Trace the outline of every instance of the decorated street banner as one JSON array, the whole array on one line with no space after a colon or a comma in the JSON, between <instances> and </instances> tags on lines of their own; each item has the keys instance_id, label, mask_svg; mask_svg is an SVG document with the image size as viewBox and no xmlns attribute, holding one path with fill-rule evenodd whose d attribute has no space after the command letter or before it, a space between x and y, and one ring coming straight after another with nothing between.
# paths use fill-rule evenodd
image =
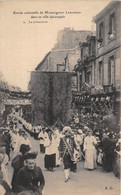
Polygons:
<instances>
[{"instance_id":1,"label":"decorated street banner","mask_svg":"<svg viewBox=\"0 0 121 195\"><path fill-rule=\"evenodd\" d=\"M64 124L68 124L67 123L70 117L70 113L72 97L71 86L71 79L72 73L66 72L32 72L31 75L31 88L32 108L32 120L34 125L38 125L41 121L45 121L47 124L52 126L58 119Z\"/></svg>"}]
</instances>

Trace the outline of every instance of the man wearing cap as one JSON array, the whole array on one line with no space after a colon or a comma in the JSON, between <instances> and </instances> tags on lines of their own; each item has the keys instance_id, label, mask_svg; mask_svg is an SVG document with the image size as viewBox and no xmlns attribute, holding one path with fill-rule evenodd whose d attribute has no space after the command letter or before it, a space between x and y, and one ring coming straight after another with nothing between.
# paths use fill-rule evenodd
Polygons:
<instances>
[{"instance_id":1,"label":"man wearing cap","mask_svg":"<svg viewBox=\"0 0 121 195\"><path fill-rule=\"evenodd\" d=\"M25 166L19 170L16 180L15 185L16 185L15 190L18 194L20 192L29 191L38 194L42 195L42 191L45 184L44 176L43 175L42 171L40 167L36 166L36 162L35 161L37 154L36 152L27 152L25 155Z\"/></svg>"},{"instance_id":2,"label":"man wearing cap","mask_svg":"<svg viewBox=\"0 0 121 195\"><path fill-rule=\"evenodd\" d=\"M19 171L23 166L24 168L24 157L25 153L29 151L30 149L29 145L22 144L20 147L20 151L17 155L17 157L16 155L14 159L13 159L11 164L14 170L13 173L12 181L11 182L13 192L14 190L15 186L14 182L15 183L17 175Z\"/></svg>"},{"instance_id":3,"label":"man wearing cap","mask_svg":"<svg viewBox=\"0 0 121 195\"><path fill-rule=\"evenodd\" d=\"M74 139L73 133L70 127L66 126L65 126L63 130L63 132L65 135L65 136L61 138L60 142L59 149L63 162L64 166L65 182L68 182L70 171L70 169L73 163L74 157L74 148L79 151L78 145L77 144Z\"/></svg>"}]
</instances>

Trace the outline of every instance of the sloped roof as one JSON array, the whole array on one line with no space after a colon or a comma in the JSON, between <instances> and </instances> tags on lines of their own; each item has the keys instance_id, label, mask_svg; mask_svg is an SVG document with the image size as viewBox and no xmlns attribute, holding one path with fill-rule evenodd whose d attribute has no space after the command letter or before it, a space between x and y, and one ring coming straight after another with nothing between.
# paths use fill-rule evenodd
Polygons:
<instances>
[{"instance_id":1,"label":"sloped roof","mask_svg":"<svg viewBox=\"0 0 121 195\"><path fill-rule=\"evenodd\" d=\"M56 70L56 65L58 64L62 64L64 61L64 57L65 59L66 55L70 53L70 51L75 50L80 41L81 42L82 42L86 41L87 35L91 35L92 33L91 31L83 30L77 31L79 30L72 30L68 29L70 30L63 30L58 32L57 36L59 36L59 38L54 46L51 51L48 52L43 59L35 69L36 71L41 69L41 67L43 64L47 59L50 54L52 59L53 65L52 63L51 71Z\"/></svg>"},{"instance_id":2,"label":"sloped roof","mask_svg":"<svg viewBox=\"0 0 121 195\"><path fill-rule=\"evenodd\" d=\"M49 55L50 55L51 51L49 51L42 60L35 69L36 70L38 70L43 64L46 60Z\"/></svg>"}]
</instances>

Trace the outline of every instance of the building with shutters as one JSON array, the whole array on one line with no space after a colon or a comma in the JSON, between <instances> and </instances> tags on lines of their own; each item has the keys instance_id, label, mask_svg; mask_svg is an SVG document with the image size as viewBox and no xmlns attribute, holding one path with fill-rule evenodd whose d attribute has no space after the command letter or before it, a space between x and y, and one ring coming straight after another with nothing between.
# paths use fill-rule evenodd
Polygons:
<instances>
[{"instance_id":1,"label":"building with shutters","mask_svg":"<svg viewBox=\"0 0 121 195\"><path fill-rule=\"evenodd\" d=\"M121 81L120 83L121 67L121 35L120 37L121 31L121 11L120 13L121 7L121 2L119 1L112 1L108 6L103 9L100 13L95 16L94 21L96 24L96 39L97 37L96 46L96 57L95 76L95 80L94 85L103 87L104 93L105 95L106 93L107 100L109 96L110 101L114 102L114 106L115 114L119 114L120 115L120 87Z\"/></svg>"},{"instance_id":2,"label":"building with shutters","mask_svg":"<svg viewBox=\"0 0 121 195\"><path fill-rule=\"evenodd\" d=\"M120 13L121 7L121 2L117 1L113 1L107 5L100 13L95 16L94 21L96 24L96 36L91 35L87 37L86 41L80 43L80 58L74 68L76 72L77 76L78 89L76 94L76 92L73 93L73 100L79 108L86 107L91 110L92 113L102 114L102 116L106 115L115 114L119 119L120 115L120 94L121 84L120 80L121 70L121 35L120 37L121 29L121 11Z\"/></svg>"}]
</instances>

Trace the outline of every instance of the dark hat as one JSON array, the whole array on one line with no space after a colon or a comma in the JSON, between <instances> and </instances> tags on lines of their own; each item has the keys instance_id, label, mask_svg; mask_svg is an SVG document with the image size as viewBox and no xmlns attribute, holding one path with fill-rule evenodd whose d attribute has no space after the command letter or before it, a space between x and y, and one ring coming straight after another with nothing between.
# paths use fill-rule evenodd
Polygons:
<instances>
[{"instance_id":1,"label":"dark hat","mask_svg":"<svg viewBox=\"0 0 121 195\"><path fill-rule=\"evenodd\" d=\"M23 130L19 130L18 133L21 134L25 134L25 131Z\"/></svg>"},{"instance_id":2,"label":"dark hat","mask_svg":"<svg viewBox=\"0 0 121 195\"><path fill-rule=\"evenodd\" d=\"M52 132L52 130L48 128L46 130L47 133Z\"/></svg>"},{"instance_id":3,"label":"dark hat","mask_svg":"<svg viewBox=\"0 0 121 195\"><path fill-rule=\"evenodd\" d=\"M36 159L38 153L36 152L32 152L31 151L27 152L24 156L24 158L25 160L30 159Z\"/></svg>"},{"instance_id":4,"label":"dark hat","mask_svg":"<svg viewBox=\"0 0 121 195\"><path fill-rule=\"evenodd\" d=\"M23 155L29 151L30 150L30 146L29 145L21 144L20 147L20 151Z\"/></svg>"}]
</instances>

